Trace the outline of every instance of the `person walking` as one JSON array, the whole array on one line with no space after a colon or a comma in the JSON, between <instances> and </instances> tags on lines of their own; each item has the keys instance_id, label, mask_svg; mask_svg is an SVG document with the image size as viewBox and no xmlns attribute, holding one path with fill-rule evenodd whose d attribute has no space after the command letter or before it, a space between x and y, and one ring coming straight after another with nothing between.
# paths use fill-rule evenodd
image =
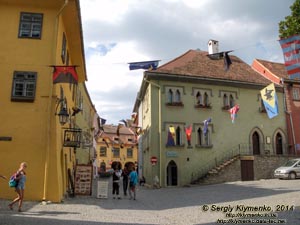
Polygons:
<instances>
[{"instance_id":1,"label":"person walking","mask_svg":"<svg viewBox=\"0 0 300 225\"><path fill-rule=\"evenodd\" d=\"M123 172L122 170L123 184L123 188L124 196L127 196L128 182L129 177L128 176L128 171L127 167L124 167Z\"/></svg>"},{"instance_id":2,"label":"person walking","mask_svg":"<svg viewBox=\"0 0 300 225\"><path fill-rule=\"evenodd\" d=\"M112 179L113 177L113 191L112 189L113 199L115 199L117 197L119 199L121 199L119 195L119 188L121 173L118 168L115 168L113 174ZM115 196L116 194L116 197Z\"/></svg>"},{"instance_id":3,"label":"person walking","mask_svg":"<svg viewBox=\"0 0 300 225\"><path fill-rule=\"evenodd\" d=\"M16 174L17 185L15 188L16 193L17 191L17 197L7 206L12 210L13 210L13 206L17 201L18 203L18 211L21 212L22 210L22 205L24 197L24 193L26 180L26 174L25 169L27 168L27 164L26 162L22 162Z\"/></svg>"},{"instance_id":4,"label":"person walking","mask_svg":"<svg viewBox=\"0 0 300 225\"><path fill-rule=\"evenodd\" d=\"M129 185L129 195L131 200L132 198L132 192L133 194L133 199L136 200L136 186L138 182L138 178L137 173L135 170L135 167L132 168L134 169L130 172L129 177L130 184Z\"/></svg>"}]
</instances>

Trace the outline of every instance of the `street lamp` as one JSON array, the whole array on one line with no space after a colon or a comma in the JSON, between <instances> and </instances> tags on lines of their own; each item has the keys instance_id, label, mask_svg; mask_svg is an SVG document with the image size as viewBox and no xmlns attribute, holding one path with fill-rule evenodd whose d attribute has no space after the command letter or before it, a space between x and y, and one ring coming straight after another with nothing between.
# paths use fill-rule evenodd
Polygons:
<instances>
[{"instance_id":1,"label":"street lamp","mask_svg":"<svg viewBox=\"0 0 300 225\"><path fill-rule=\"evenodd\" d=\"M69 115L66 108L64 107L62 107L57 115L59 116L59 121L62 126L68 122L69 116Z\"/></svg>"},{"instance_id":2,"label":"street lamp","mask_svg":"<svg viewBox=\"0 0 300 225\"><path fill-rule=\"evenodd\" d=\"M58 115L59 119L59 121L61 125L62 126L68 122L69 116L66 106L66 99L62 97L59 99L57 99L57 103L55 113L55 115ZM59 105L60 107L60 111L57 113L56 113Z\"/></svg>"}]
</instances>

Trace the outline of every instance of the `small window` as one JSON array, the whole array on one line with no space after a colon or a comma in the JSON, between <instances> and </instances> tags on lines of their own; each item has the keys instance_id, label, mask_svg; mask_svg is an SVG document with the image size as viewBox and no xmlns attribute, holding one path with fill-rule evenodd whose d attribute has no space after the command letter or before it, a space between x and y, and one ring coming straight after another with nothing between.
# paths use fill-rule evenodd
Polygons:
<instances>
[{"instance_id":1,"label":"small window","mask_svg":"<svg viewBox=\"0 0 300 225\"><path fill-rule=\"evenodd\" d=\"M114 148L113 151L113 157L115 158L119 158L120 156L120 148Z\"/></svg>"},{"instance_id":2,"label":"small window","mask_svg":"<svg viewBox=\"0 0 300 225\"><path fill-rule=\"evenodd\" d=\"M176 90L175 97L175 102L177 102L177 103L181 102L181 95L179 90Z\"/></svg>"},{"instance_id":3,"label":"small window","mask_svg":"<svg viewBox=\"0 0 300 225\"><path fill-rule=\"evenodd\" d=\"M200 147L210 147L212 146L211 141L211 133L210 129L207 129L205 134L204 132L204 128L203 127L199 127L197 131L197 145Z\"/></svg>"},{"instance_id":4,"label":"small window","mask_svg":"<svg viewBox=\"0 0 300 225\"><path fill-rule=\"evenodd\" d=\"M181 141L181 136L182 136L181 132L181 128L178 126L176 129L176 143L175 144L179 146L182 144Z\"/></svg>"},{"instance_id":5,"label":"small window","mask_svg":"<svg viewBox=\"0 0 300 225\"><path fill-rule=\"evenodd\" d=\"M229 100L229 104L230 108L234 107L235 103L234 98L230 93Z\"/></svg>"},{"instance_id":6,"label":"small window","mask_svg":"<svg viewBox=\"0 0 300 225\"><path fill-rule=\"evenodd\" d=\"M223 107L228 107L229 109L229 102L227 94L224 94L223 97Z\"/></svg>"},{"instance_id":7,"label":"small window","mask_svg":"<svg viewBox=\"0 0 300 225\"><path fill-rule=\"evenodd\" d=\"M19 38L33 38L40 39L41 37L42 26L43 18L43 14L33 13L26 13L22 12L20 16L19 33Z\"/></svg>"},{"instance_id":8,"label":"small window","mask_svg":"<svg viewBox=\"0 0 300 225\"><path fill-rule=\"evenodd\" d=\"M127 151L127 158L133 158L133 149L132 148L128 148Z\"/></svg>"},{"instance_id":9,"label":"small window","mask_svg":"<svg viewBox=\"0 0 300 225\"><path fill-rule=\"evenodd\" d=\"M293 88L292 92L293 96L293 100L300 100L299 88Z\"/></svg>"},{"instance_id":10,"label":"small window","mask_svg":"<svg viewBox=\"0 0 300 225\"><path fill-rule=\"evenodd\" d=\"M168 95L168 103L173 103L173 91L170 89L169 88Z\"/></svg>"},{"instance_id":11,"label":"small window","mask_svg":"<svg viewBox=\"0 0 300 225\"><path fill-rule=\"evenodd\" d=\"M200 92L197 92L196 97L197 106L198 105L203 105L202 96Z\"/></svg>"},{"instance_id":12,"label":"small window","mask_svg":"<svg viewBox=\"0 0 300 225\"><path fill-rule=\"evenodd\" d=\"M64 32L63 34L62 43L61 56L62 62L65 63L66 61L66 57L67 53L66 50L67 42L66 37Z\"/></svg>"},{"instance_id":13,"label":"small window","mask_svg":"<svg viewBox=\"0 0 300 225\"><path fill-rule=\"evenodd\" d=\"M35 97L36 85L37 73L35 72L28 72L16 71L14 72L13 83L11 100L14 101L34 101Z\"/></svg>"},{"instance_id":14,"label":"small window","mask_svg":"<svg viewBox=\"0 0 300 225\"><path fill-rule=\"evenodd\" d=\"M100 157L106 157L107 155L107 148L105 147L100 147Z\"/></svg>"}]
</instances>

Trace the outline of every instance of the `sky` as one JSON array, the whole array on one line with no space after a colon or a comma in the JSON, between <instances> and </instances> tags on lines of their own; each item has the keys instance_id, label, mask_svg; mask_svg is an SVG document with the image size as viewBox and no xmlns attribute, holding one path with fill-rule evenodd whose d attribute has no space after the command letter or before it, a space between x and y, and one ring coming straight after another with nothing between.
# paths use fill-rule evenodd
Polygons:
<instances>
[{"instance_id":1,"label":"sky","mask_svg":"<svg viewBox=\"0 0 300 225\"><path fill-rule=\"evenodd\" d=\"M133 62L153 60L161 60L159 65L163 65L191 49L197 49L208 51L207 44L210 39L217 40L219 44L219 51L234 50L230 54L238 57L250 66L255 58L276 62L284 63L281 47L279 46L278 23L291 13L290 7L295 0L164 0L80 0L87 75L88 79L86 83L90 96L99 116L106 119L106 124L112 124L117 125L121 119L130 119L138 92L141 84L144 70L129 70L128 62Z\"/></svg>"}]
</instances>

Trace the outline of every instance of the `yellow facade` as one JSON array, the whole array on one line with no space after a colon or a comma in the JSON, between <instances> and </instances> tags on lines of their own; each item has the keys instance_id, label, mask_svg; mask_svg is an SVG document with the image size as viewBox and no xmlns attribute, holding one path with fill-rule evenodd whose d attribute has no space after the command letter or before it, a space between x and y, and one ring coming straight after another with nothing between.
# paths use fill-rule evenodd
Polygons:
<instances>
[{"instance_id":1,"label":"yellow facade","mask_svg":"<svg viewBox=\"0 0 300 225\"><path fill-rule=\"evenodd\" d=\"M105 163L106 169L110 169L114 163L121 163L121 167L124 168L125 165L131 164L137 166L138 158L138 149L136 137L135 133L129 128L125 127L120 128L118 136L117 130L117 126L109 125L104 125L102 132L98 135L97 140L97 147L96 151L97 157L97 164L101 171L101 164Z\"/></svg>"},{"instance_id":2,"label":"yellow facade","mask_svg":"<svg viewBox=\"0 0 300 225\"><path fill-rule=\"evenodd\" d=\"M0 38L0 57L1 61L0 72L1 93L0 98L1 109L0 114L0 160L0 173L8 177L18 169L20 163L25 160L28 164L25 200L49 200L55 202L60 202L71 186L70 182L76 163L76 149L72 147L63 147L64 128L77 128L91 130L92 118L95 111L84 85L86 74L80 12L79 1L72 1L56 0L48 1L30 0L25 2L20 0L0 0L0 28L5 31ZM52 80L53 70L53 65L76 65L79 85L65 83L59 84L53 84ZM66 107L70 115L68 122L62 127L56 115L60 108L58 100L61 96L62 92L67 101ZM29 85L19 86L17 78L13 75L19 70L22 75L26 73L35 74L35 88ZM10 199L15 196L14 190L8 187L7 181L0 183L0 198ZM79 97L83 98L84 107L78 115L71 116L73 107L78 107L78 101ZM42 18L37 27L35 23L28 22L31 26L26 25L26 14L33 18L36 14ZM34 91L34 95L27 99L23 98L23 95L27 96L27 88ZM22 96L16 99L12 96L19 93L17 88L21 88ZM65 47L64 57L62 57L63 36L65 36ZM25 17L24 27L20 27L21 15ZM80 118L89 113L88 121ZM40 37L35 37L37 28ZM31 33L26 37L28 29Z\"/></svg>"}]
</instances>

